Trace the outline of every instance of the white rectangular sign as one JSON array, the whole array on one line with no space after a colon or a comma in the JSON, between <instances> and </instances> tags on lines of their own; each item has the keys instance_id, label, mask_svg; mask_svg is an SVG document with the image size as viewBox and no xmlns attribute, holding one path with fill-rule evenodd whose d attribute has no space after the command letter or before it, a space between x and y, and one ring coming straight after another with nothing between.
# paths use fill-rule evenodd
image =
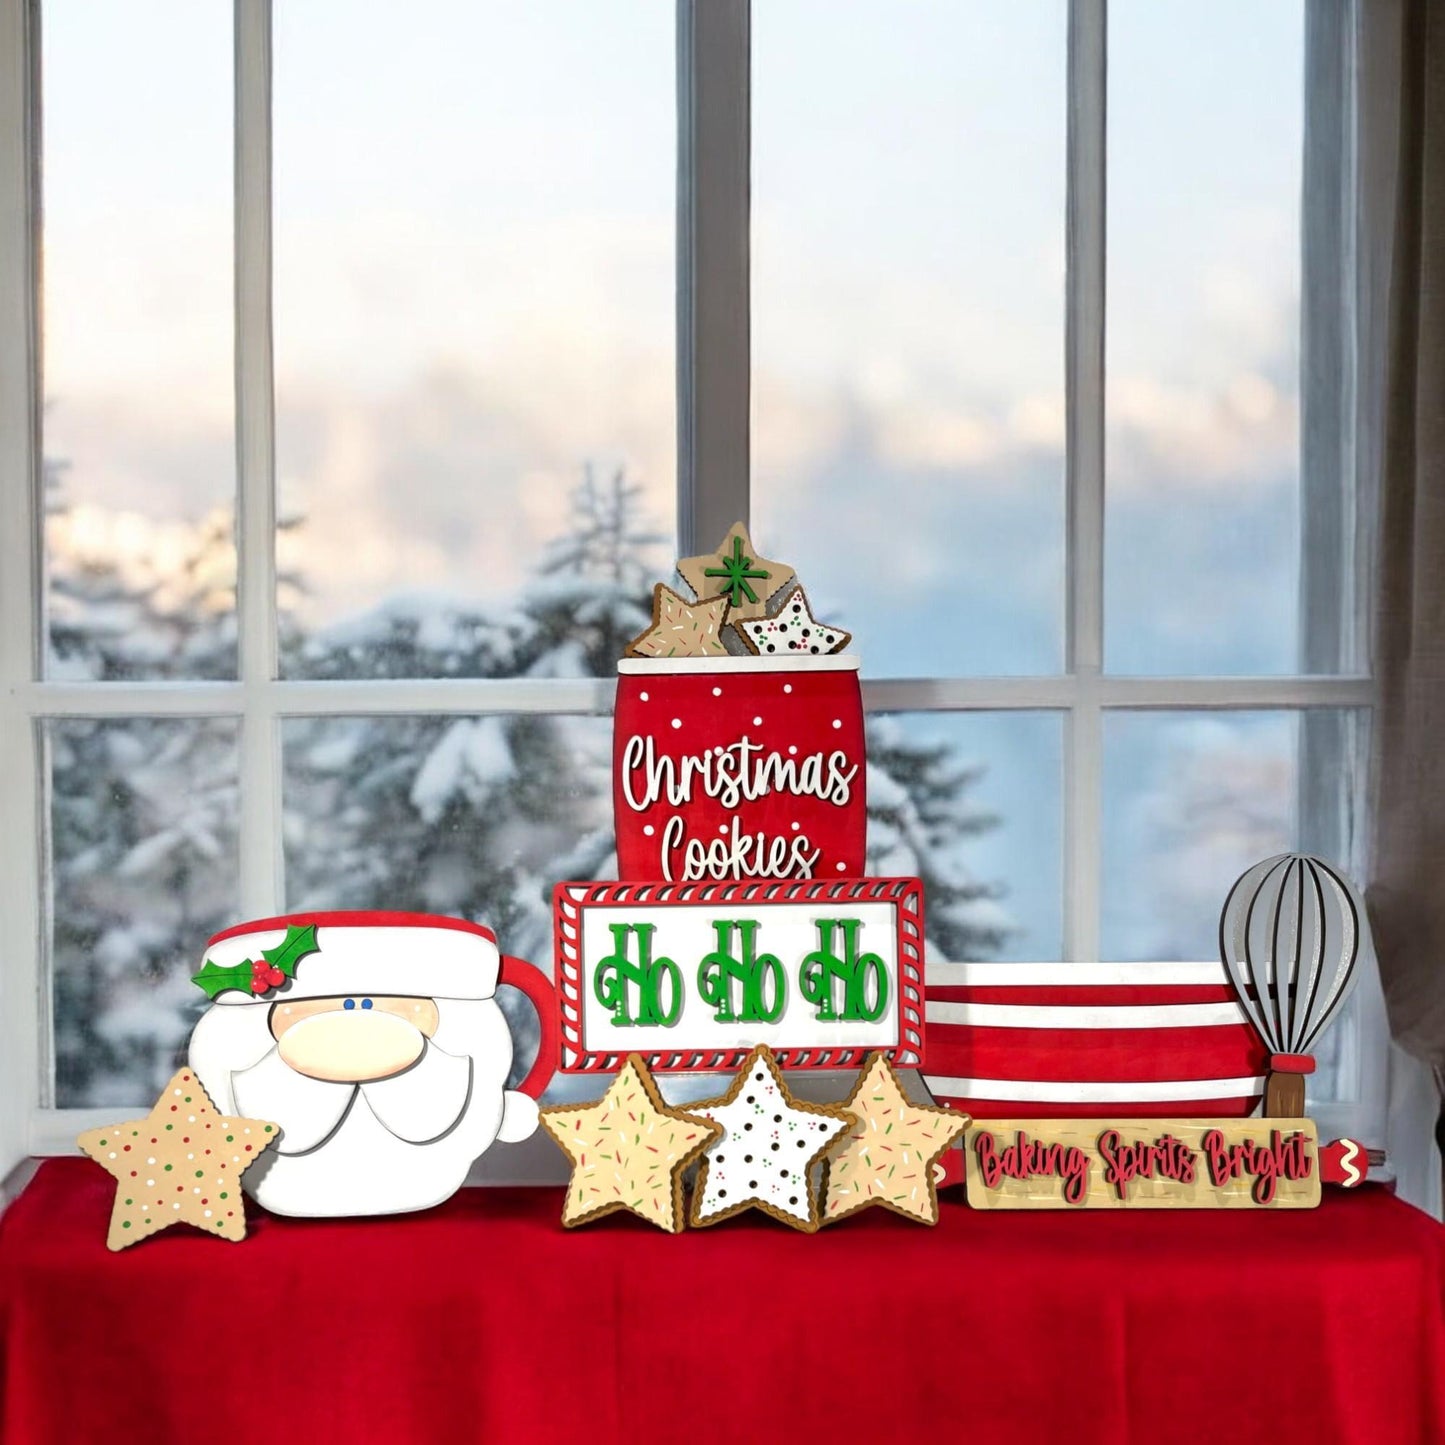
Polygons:
<instances>
[{"instance_id":1,"label":"white rectangular sign","mask_svg":"<svg viewBox=\"0 0 1445 1445\"><path fill-rule=\"evenodd\" d=\"M629 1053L640 1052L654 1069L711 1069L731 1067L759 1043L771 1046L783 1067L855 1067L872 1050L883 1050L898 1064L917 1067L922 1062L922 949L921 884L911 879L663 884L559 884L555 896L563 1071L616 1070Z\"/></svg>"}]
</instances>

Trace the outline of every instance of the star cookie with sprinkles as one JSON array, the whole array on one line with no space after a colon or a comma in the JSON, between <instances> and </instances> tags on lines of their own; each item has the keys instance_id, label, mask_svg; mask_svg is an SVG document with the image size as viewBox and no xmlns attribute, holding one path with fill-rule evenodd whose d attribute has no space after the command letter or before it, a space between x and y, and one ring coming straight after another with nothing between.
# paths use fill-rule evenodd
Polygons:
<instances>
[{"instance_id":1,"label":"star cookie with sprinkles","mask_svg":"<svg viewBox=\"0 0 1445 1445\"><path fill-rule=\"evenodd\" d=\"M816 1194L810 1182L812 1167L855 1119L845 1108L801 1102L792 1097L769 1047L761 1044L749 1055L726 1093L719 1098L689 1105L691 1111L721 1126L724 1134L703 1156L693 1195L690 1222L698 1226L711 1225L747 1209L755 1207L805 1233L816 1232L820 1221Z\"/></svg>"},{"instance_id":2,"label":"star cookie with sprinkles","mask_svg":"<svg viewBox=\"0 0 1445 1445\"><path fill-rule=\"evenodd\" d=\"M728 656L721 637L721 631L727 620L729 605L726 596L709 597L691 604L663 583L655 586L652 625L626 644L625 655L637 657L687 657Z\"/></svg>"},{"instance_id":3,"label":"star cookie with sprinkles","mask_svg":"<svg viewBox=\"0 0 1445 1445\"><path fill-rule=\"evenodd\" d=\"M916 1104L906 1096L890 1063L882 1053L871 1054L844 1106L858 1119L854 1127L828 1150L822 1216L828 1224L875 1204L929 1225L938 1223L936 1163L972 1122L967 1113Z\"/></svg>"},{"instance_id":4,"label":"star cookie with sprinkles","mask_svg":"<svg viewBox=\"0 0 1445 1445\"><path fill-rule=\"evenodd\" d=\"M574 1227L623 1209L669 1232L678 1233L684 1228L682 1172L721 1132L719 1127L692 1113L665 1105L641 1056L633 1053L600 1101L592 1104L551 1106L540 1111L540 1123L572 1161L573 1169L562 1216L564 1227Z\"/></svg>"},{"instance_id":5,"label":"star cookie with sprinkles","mask_svg":"<svg viewBox=\"0 0 1445 1445\"><path fill-rule=\"evenodd\" d=\"M87 1131L76 1140L80 1149L115 1177L117 1186L107 1240L108 1249L118 1250L155 1235L171 1225L182 1222L235 1242L245 1237L246 1226L240 1182L242 1176L280 1136L279 1126L268 1121L220 1115L190 1068L181 1070L171 1078L148 1117Z\"/></svg>"},{"instance_id":6,"label":"star cookie with sprinkles","mask_svg":"<svg viewBox=\"0 0 1445 1445\"><path fill-rule=\"evenodd\" d=\"M730 604L729 622L765 616L768 601L794 578L793 569L785 564L762 558L756 553L745 526L739 521L729 530L716 552L680 560L677 565L678 572L700 599L721 594Z\"/></svg>"},{"instance_id":7,"label":"star cookie with sprinkles","mask_svg":"<svg viewBox=\"0 0 1445 1445\"><path fill-rule=\"evenodd\" d=\"M737 628L749 649L759 655L824 655L842 651L851 639L852 633L819 623L812 614L807 598L801 585L795 585L783 600L782 606L775 615L738 622Z\"/></svg>"}]
</instances>

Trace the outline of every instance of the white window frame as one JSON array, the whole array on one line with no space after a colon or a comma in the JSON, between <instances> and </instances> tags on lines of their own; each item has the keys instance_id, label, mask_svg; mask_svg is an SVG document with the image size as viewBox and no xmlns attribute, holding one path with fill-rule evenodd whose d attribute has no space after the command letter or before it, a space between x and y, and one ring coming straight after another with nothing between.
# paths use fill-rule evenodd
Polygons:
<instances>
[{"instance_id":1,"label":"white window frame","mask_svg":"<svg viewBox=\"0 0 1445 1445\"><path fill-rule=\"evenodd\" d=\"M38 0L0 0L0 618L0 756L6 761L0 833L0 1177L23 1156L72 1152L76 1132L108 1120L115 1111L53 1108L46 947L41 721L56 717L223 716L241 718L240 907L245 917L282 911L280 728L287 717L353 714L532 712L610 713L614 684L604 680L478 680L312 681L279 679L277 665L271 274L271 0L235 0L235 318L239 679L232 682L70 683L43 680L40 664L38 221ZM1351 674L1256 678L1124 677L1103 671L1104 405L1107 0L1071 0L1068 15L1066 373L1067 586L1065 671L1057 676L894 679L864 682L869 711L1046 710L1060 715L1064 731L1063 847L1064 958L1091 961L1099 952L1103 720L1110 710L1285 709L1371 708L1376 692L1355 651ZM749 511L749 308L750 9L748 0L677 0L678 100L678 535L683 554L700 549ZM1353 1101L1315 1109L1325 1132L1356 1132L1384 1118L1384 1014L1377 988L1362 991ZM1364 546L1342 509L1356 494L1352 473L1332 516L1334 546ZM1349 46L1348 19L1330 43ZM1346 349L1340 346L1333 376L1342 380ZM1312 19L1311 54L1325 42Z\"/></svg>"}]
</instances>

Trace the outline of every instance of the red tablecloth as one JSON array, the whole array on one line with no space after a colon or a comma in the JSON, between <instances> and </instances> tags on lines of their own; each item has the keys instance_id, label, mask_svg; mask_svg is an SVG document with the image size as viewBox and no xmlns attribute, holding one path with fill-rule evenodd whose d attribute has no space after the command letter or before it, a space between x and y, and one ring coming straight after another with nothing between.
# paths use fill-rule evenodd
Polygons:
<instances>
[{"instance_id":1,"label":"red tablecloth","mask_svg":"<svg viewBox=\"0 0 1445 1445\"><path fill-rule=\"evenodd\" d=\"M1439 1442L1445 1439L1445 1229L1382 1192L1332 1193L1319 1211L1282 1213L980 1214L951 1199L933 1230L875 1210L808 1238L759 1216L673 1237L618 1216L571 1233L559 1226L560 1190L466 1190L429 1213L386 1221L292 1222L252 1209L251 1237L238 1246L178 1229L114 1256L103 1247L113 1182L88 1160L50 1161L0 1223L0 1319L5 1443L210 1442L582 1442L1014 1441L1019 1442Z\"/></svg>"}]
</instances>

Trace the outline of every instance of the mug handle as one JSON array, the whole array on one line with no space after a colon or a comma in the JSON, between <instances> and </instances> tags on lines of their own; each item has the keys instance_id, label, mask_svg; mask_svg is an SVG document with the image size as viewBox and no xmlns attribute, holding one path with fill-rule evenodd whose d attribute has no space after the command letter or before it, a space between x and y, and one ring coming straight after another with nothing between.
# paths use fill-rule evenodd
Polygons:
<instances>
[{"instance_id":1,"label":"mug handle","mask_svg":"<svg viewBox=\"0 0 1445 1445\"><path fill-rule=\"evenodd\" d=\"M538 967L517 957L501 954L499 983L515 987L526 995L539 1016L540 1036L537 1056L530 1070L516 1088L533 1099L538 1098L558 1068L560 1043L556 992L553 984Z\"/></svg>"}]
</instances>

